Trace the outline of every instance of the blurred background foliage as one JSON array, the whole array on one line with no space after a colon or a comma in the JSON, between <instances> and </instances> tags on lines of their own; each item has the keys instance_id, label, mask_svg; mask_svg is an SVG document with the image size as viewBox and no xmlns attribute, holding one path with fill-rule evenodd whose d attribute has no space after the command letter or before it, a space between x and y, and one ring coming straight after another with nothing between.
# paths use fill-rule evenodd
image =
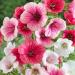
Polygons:
<instances>
[{"instance_id":1,"label":"blurred background foliage","mask_svg":"<svg viewBox=\"0 0 75 75\"><path fill-rule=\"evenodd\" d=\"M2 24L2 20L3 22L4 17L9 16L7 17L12 17L14 10L16 7L21 6L28 2L34 1L38 3L38 2L42 0L0 0L0 27ZM0 59L4 56L3 51L3 49L5 45L4 42L0 49ZM75 60L75 53L73 54L71 54L69 59L71 59ZM14 71L11 73L6 74L8 75L18 75L18 73ZM58 17L64 18L63 17L63 12L61 13L59 13ZM72 1L73 0L65 0L66 3L68 3ZM3 74L0 70L0 75L6 75L4 74ZM50 17L51 19L51 16ZM70 28L71 28L71 27L70 26ZM73 28L73 27L72 26L72 28Z\"/></svg>"},{"instance_id":2,"label":"blurred background foliage","mask_svg":"<svg viewBox=\"0 0 75 75\"><path fill-rule=\"evenodd\" d=\"M7 16L11 17L13 13L15 8L18 6L24 5L24 4L28 2L33 1L39 2L41 0L0 0L0 27L2 24L3 19L6 15ZM73 1L71 0L64 0L67 2Z\"/></svg>"}]
</instances>

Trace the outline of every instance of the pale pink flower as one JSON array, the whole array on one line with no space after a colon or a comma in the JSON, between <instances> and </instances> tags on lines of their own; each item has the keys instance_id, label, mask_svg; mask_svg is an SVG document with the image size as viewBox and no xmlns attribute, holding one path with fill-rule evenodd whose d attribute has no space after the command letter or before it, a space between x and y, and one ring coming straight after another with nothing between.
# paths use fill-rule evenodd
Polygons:
<instances>
[{"instance_id":1,"label":"pale pink flower","mask_svg":"<svg viewBox=\"0 0 75 75\"><path fill-rule=\"evenodd\" d=\"M43 64L47 66L53 64L58 64L58 58L59 58L58 54L52 51L48 50L46 51L44 52L46 53L44 53L42 61L43 61Z\"/></svg>"},{"instance_id":2,"label":"pale pink flower","mask_svg":"<svg viewBox=\"0 0 75 75\"><path fill-rule=\"evenodd\" d=\"M45 25L47 20L46 11L44 4L41 3L37 4L33 2L29 2L31 3L28 3L24 6L25 10L22 14L20 18L20 21L23 23L27 24L28 28L29 28L34 31L35 30L36 30Z\"/></svg>"},{"instance_id":3,"label":"pale pink flower","mask_svg":"<svg viewBox=\"0 0 75 75\"><path fill-rule=\"evenodd\" d=\"M66 29L66 23L63 19L57 18L53 18L55 19L51 19L49 24L48 25L46 29L46 36L49 36L53 39L57 37L59 35L60 31L62 31Z\"/></svg>"},{"instance_id":4,"label":"pale pink flower","mask_svg":"<svg viewBox=\"0 0 75 75\"><path fill-rule=\"evenodd\" d=\"M3 26L1 28L1 32L4 37L5 41L12 41L13 39L17 37L18 32L17 28L18 24L18 22L16 18L12 18L10 19L7 17L5 17L3 22Z\"/></svg>"},{"instance_id":5,"label":"pale pink flower","mask_svg":"<svg viewBox=\"0 0 75 75\"><path fill-rule=\"evenodd\" d=\"M50 47L53 42L49 36L46 36L46 32L45 28L41 28L43 29L39 29L39 30L35 32L37 42L41 44L46 47Z\"/></svg>"},{"instance_id":6,"label":"pale pink flower","mask_svg":"<svg viewBox=\"0 0 75 75\"><path fill-rule=\"evenodd\" d=\"M4 57L0 62L0 70L4 71L3 72L3 73L7 73L12 71L13 69L18 67L18 62L16 61L16 57L11 54L9 55Z\"/></svg>"},{"instance_id":7,"label":"pale pink flower","mask_svg":"<svg viewBox=\"0 0 75 75\"><path fill-rule=\"evenodd\" d=\"M36 64L32 66L31 69L27 69L26 72L26 74L24 75L50 75L48 73L44 68L43 66L42 68L40 64Z\"/></svg>"},{"instance_id":8,"label":"pale pink flower","mask_svg":"<svg viewBox=\"0 0 75 75\"><path fill-rule=\"evenodd\" d=\"M8 55L12 53L12 51L15 47L15 43L9 42L8 41L6 48L5 46L4 51L5 55Z\"/></svg>"}]
</instances>

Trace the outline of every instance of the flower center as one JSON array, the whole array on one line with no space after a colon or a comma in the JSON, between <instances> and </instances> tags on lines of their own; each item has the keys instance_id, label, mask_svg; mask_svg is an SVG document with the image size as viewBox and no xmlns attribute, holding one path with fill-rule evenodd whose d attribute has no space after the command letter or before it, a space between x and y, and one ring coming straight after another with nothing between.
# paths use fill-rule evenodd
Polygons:
<instances>
[{"instance_id":1,"label":"flower center","mask_svg":"<svg viewBox=\"0 0 75 75\"><path fill-rule=\"evenodd\" d=\"M51 9L55 9L55 5L56 7L55 3L51 3L50 6Z\"/></svg>"},{"instance_id":2,"label":"flower center","mask_svg":"<svg viewBox=\"0 0 75 75\"><path fill-rule=\"evenodd\" d=\"M38 75L39 74L39 70L37 68L33 68L35 69L32 69L32 75Z\"/></svg>"},{"instance_id":3,"label":"flower center","mask_svg":"<svg viewBox=\"0 0 75 75\"><path fill-rule=\"evenodd\" d=\"M41 38L45 38L46 37L44 33L41 33Z\"/></svg>"},{"instance_id":4,"label":"flower center","mask_svg":"<svg viewBox=\"0 0 75 75\"><path fill-rule=\"evenodd\" d=\"M35 51L31 50L28 52L28 56L33 57L34 56L34 52Z\"/></svg>"},{"instance_id":5,"label":"flower center","mask_svg":"<svg viewBox=\"0 0 75 75\"><path fill-rule=\"evenodd\" d=\"M7 64L6 67L8 69L12 69L10 68L14 65L10 63L11 64Z\"/></svg>"},{"instance_id":6,"label":"flower center","mask_svg":"<svg viewBox=\"0 0 75 75\"><path fill-rule=\"evenodd\" d=\"M62 48L67 48L67 46L68 48L67 43L63 43L62 46Z\"/></svg>"},{"instance_id":7,"label":"flower center","mask_svg":"<svg viewBox=\"0 0 75 75\"><path fill-rule=\"evenodd\" d=\"M50 28L54 29L58 29L58 23L57 22L53 22L50 26Z\"/></svg>"},{"instance_id":8,"label":"flower center","mask_svg":"<svg viewBox=\"0 0 75 75\"><path fill-rule=\"evenodd\" d=\"M28 25L24 25L24 29L23 27L24 30L29 30L27 26Z\"/></svg>"},{"instance_id":9,"label":"flower center","mask_svg":"<svg viewBox=\"0 0 75 75\"><path fill-rule=\"evenodd\" d=\"M40 20L41 16L37 11L33 16L36 21L38 22Z\"/></svg>"},{"instance_id":10,"label":"flower center","mask_svg":"<svg viewBox=\"0 0 75 75\"><path fill-rule=\"evenodd\" d=\"M46 60L48 63L52 63L54 59L52 56L48 56Z\"/></svg>"},{"instance_id":11,"label":"flower center","mask_svg":"<svg viewBox=\"0 0 75 75\"><path fill-rule=\"evenodd\" d=\"M73 35L72 34L68 34L67 37L70 41L71 40L73 39Z\"/></svg>"}]
</instances>

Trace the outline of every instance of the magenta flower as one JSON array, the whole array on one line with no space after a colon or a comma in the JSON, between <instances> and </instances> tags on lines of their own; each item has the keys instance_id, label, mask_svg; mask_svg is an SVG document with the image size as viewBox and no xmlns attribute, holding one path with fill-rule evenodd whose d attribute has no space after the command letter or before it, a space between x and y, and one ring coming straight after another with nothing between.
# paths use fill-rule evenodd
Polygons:
<instances>
[{"instance_id":1,"label":"magenta flower","mask_svg":"<svg viewBox=\"0 0 75 75\"><path fill-rule=\"evenodd\" d=\"M18 53L19 51L21 61L25 63L26 64L33 64L40 63L42 60L43 55L45 51L45 48L41 45L36 42L37 41L31 40L33 41L27 41L27 43L23 44L18 48Z\"/></svg>"},{"instance_id":2,"label":"magenta flower","mask_svg":"<svg viewBox=\"0 0 75 75\"><path fill-rule=\"evenodd\" d=\"M48 25L46 29L46 36L49 36L53 39L57 37L60 31L62 31L66 29L66 24L64 20L59 18L53 18L55 19L51 19L49 24Z\"/></svg>"},{"instance_id":3,"label":"magenta flower","mask_svg":"<svg viewBox=\"0 0 75 75\"><path fill-rule=\"evenodd\" d=\"M1 46L3 39L1 32L0 30L0 46Z\"/></svg>"},{"instance_id":4,"label":"magenta flower","mask_svg":"<svg viewBox=\"0 0 75 75\"><path fill-rule=\"evenodd\" d=\"M75 46L75 30L65 30L63 34L63 38L66 38L72 41L73 42L73 46Z\"/></svg>"},{"instance_id":5,"label":"magenta flower","mask_svg":"<svg viewBox=\"0 0 75 75\"><path fill-rule=\"evenodd\" d=\"M20 19L21 14L24 12L24 7L22 5L21 7L17 7L15 10L14 14L13 15L15 18Z\"/></svg>"},{"instance_id":6,"label":"magenta flower","mask_svg":"<svg viewBox=\"0 0 75 75\"><path fill-rule=\"evenodd\" d=\"M64 16L67 21L68 25L69 24L75 25L75 0L74 0L69 4L69 8L68 11L64 12Z\"/></svg>"},{"instance_id":7,"label":"magenta flower","mask_svg":"<svg viewBox=\"0 0 75 75\"><path fill-rule=\"evenodd\" d=\"M48 69L49 75L69 75L69 74L66 69L68 69L66 67L62 68L64 67L59 68L54 65L50 65L49 67L48 65Z\"/></svg>"},{"instance_id":8,"label":"magenta flower","mask_svg":"<svg viewBox=\"0 0 75 75\"><path fill-rule=\"evenodd\" d=\"M48 36L46 36L46 30L43 28L35 32L37 42L47 47L51 47L50 46L52 43L52 41L50 37Z\"/></svg>"},{"instance_id":9,"label":"magenta flower","mask_svg":"<svg viewBox=\"0 0 75 75\"><path fill-rule=\"evenodd\" d=\"M23 23L19 21L18 30L19 33L26 37L28 37L32 35L32 31L27 27L27 24L23 24Z\"/></svg>"},{"instance_id":10,"label":"magenta flower","mask_svg":"<svg viewBox=\"0 0 75 75\"><path fill-rule=\"evenodd\" d=\"M37 4L33 2L29 2L31 3L28 3L24 6L25 10L22 14L20 18L21 22L25 24L27 24L28 28L34 31L35 30L39 29L40 27L44 26L47 20L46 11L45 6L41 3Z\"/></svg>"},{"instance_id":11,"label":"magenta flower","mask_svg":"<svg viewBox=\"0 0 75 75\"><path fill-rule=\"evenodd\" d=\"M64 0L43 0L44 3L49 12L56 13L62 12L64 8L65 2Z\"/></svg>"},{"instance_id":12,"label":"magenta flower","mask_svg":"<svg viewBox=\"0 0 75 75\"><path fill-rule=\"evenodd\" d=\"M18 48L14 48L13 50L12 48L12 54L16 57L16 61L18 61L20 65L24 64L21 60L20 55L18 51Z\"/></svg>"},{"instance_id":13,"label":"magenta flower","mask_svg":"<svg viewBox=\"0 0 75 75\"><path fill-rule=\"evenodd\" d=\"M50 75L66 75L64 71L62 69L58 69L58 70L53 69L50 73Z\"/></svg>"},{"instance_id":14,"label":"magenta flower","mask_svg":"<svg viewBox=\"0 0 75 75\"><path fill-rule=\"evenodd\" d=\"M10 19L7 17L5 17L3 22L3 26L1 28L1 32L4 37L5 41L12 41L13 39L17 37L18 32L17 28L18 24L18 22L16 18L12 18Z\"/></svg>"}]
</instances>

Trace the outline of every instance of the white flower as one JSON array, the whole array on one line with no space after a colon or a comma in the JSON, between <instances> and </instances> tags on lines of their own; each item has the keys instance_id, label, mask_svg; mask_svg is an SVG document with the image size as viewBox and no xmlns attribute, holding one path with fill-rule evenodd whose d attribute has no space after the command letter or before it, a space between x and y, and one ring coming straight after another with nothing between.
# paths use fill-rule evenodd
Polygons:
<instances>
[{"instance_id":1,"label":"white flower","mask_svg":"<svg viewBox=\"0 0 75 75\"><path fill-rule=\"evenodd\" d=\"M58 56L59 58L58 54L55 53L55 52L48 50L44 53L43 58L42 60L44 65L57 64L58 62Z\"/></svg>"},{"instance_id":2,"label":"white flower","mask_svg":"<svg viewBox=\"0 0 75 75\"><path fill-rule=\"evenodd\" d=\"M7 55L11 53L12 49L16 48L15 47L15 43L12 44L12 42L8 42L7 45L8 46L4 48L4 52L6 56Z\"/></svg>"},{"instance_id":3,"label":"white flower","mask_svg":"<svg viewBox=\"0 0 75 75\"><path fill-rule=\"evenodd\" d=\"M59 38L55 44L54 45L54 51L60 55L60 56L67 57L69 56L69 54L74 52L74 47L72 45L72 41L67 39Z\"/></svg>"},{"instance_id":4,"label":"white flower","mask_svg":"<svg viewBox=\"0 0 75 75\"><path fill-rule=\"evenodd\" d=\"M26 74L24 75L48 75L47 71L42 67L41 66L40 64L37 64L33 65L31 69L27 69L26 72Z\"/></svg>"},{"instance_id":5,"label":"white flower","mask_svg":"<svg viewBox=\"0 0 75 75\"><path fill-rule=\"evenodd\" d=\"M63 69L65 66L67 70L68 68L68 73L71 75L75 75L75 61L69 60L69 61L63 64Z\"/></svg>"},{"instance_id":6,"label":"white flower","mask_svg":"<svg viewBox=\"0 0 75 75\"><path fill-rule=\"evenodd\" d=\"M16 62L16 57L11 54L12 55L9 55L3 58L0 62L0 70L1 70L5 73L11 72L13 69L18 67L18 62Z\"/></svg>"}]
</instances>

